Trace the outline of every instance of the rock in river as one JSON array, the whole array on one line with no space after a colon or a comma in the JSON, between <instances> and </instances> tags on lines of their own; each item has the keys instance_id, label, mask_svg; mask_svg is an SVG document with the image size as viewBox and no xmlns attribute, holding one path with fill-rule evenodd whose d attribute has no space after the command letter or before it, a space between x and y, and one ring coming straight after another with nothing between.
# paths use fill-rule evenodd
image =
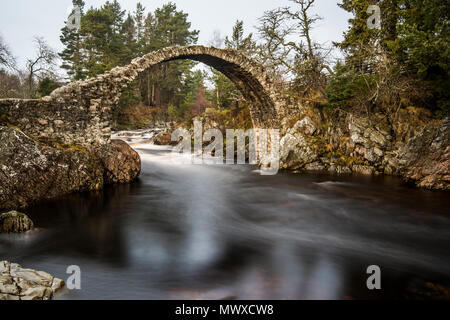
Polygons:
<instances>
[{"instance_id":1,"label":"rock in river","mask_svg":"<svg viewBox=\"0 0 450 320\"><path fill-rule=\"evenodd\" d=\"M11 211L9 212L0 214L0 233L21 233L29 231L33 229L34 227L33 221L26 215L22 213L15 211Z\"/></svg>"},{"instance_id":2,"label":"rock in river","mask_svg":"<svg viewBox=\"0 0 450 320\"><path fill-rule=\"evenodd\" d=\"M110 144L104 146L94 151L101 160L105 169L104 176L104 180L105 184L128 183L134 180L139 176L141 168L141 160L139 154L134 150L125 142L121 140L112 140Z\"/></svg>"}]
</instances>

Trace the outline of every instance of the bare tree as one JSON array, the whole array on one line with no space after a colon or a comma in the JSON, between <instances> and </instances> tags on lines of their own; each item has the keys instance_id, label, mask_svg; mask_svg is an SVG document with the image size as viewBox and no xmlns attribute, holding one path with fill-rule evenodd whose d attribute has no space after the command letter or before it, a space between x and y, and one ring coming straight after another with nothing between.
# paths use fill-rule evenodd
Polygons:
<instances>
[{"instance_id":1,"label":"bare tree","mask_svg":"<svg viewBox=\"0 0 450 320\"><path fill-rule=\"evenodd\" d=\"M389 53L378 46L364 45L360 48L364 55L370 57L370 73L363 70L357 71L360 78L364 79L365 88L364 92L358 95L360 106L364 106L368 118L370 119L370 113L374 107L384 114L391 128L395 128L395 124L398 123L399 112L402 107L407 107L413 105L425 104L427 99L432 99L429 88L429 84L419 79L408 77L407 74L398 71L393 73L393 70L402 70L396 61L392 59Z\"/></svg>"},{"instance_id":2,"label":"bare tree","mask_svg":"<svg viewBox=\"0 0 450 320\"><path fill-rule=\"evenodd\" d=\"M259 56L262 63L274 71L279 71L280 66L283 66L290 71L294 69L289 60L290 55L292 51L292 48L286 45L286 40L294 31L293 26L289 26L287 22L286 15L279 9L268 11L267 10L259 20L258 30L260 37L265 41L259 45Z\"/></svg>"},{"instance_id":3,"label":"bare tree","mask_svg":"<svg viewBox=\"0 0 450 320\"><path fill-rule=\"evenodd\" d=\"M6 66L7 67L11 69L15 69L16 65L16 60L14 56L12 54L9 48L0 35L0 65Z\"/></svg>"},{"instance_id":4,"label":"bare tree","mask_svg":"<svg viewBox=\"0 0 450 320\"><path fill-rule=\"evenodd\" d=\"M39 37L35 37L34 40L36 48L36 54L34 58L28 59L26 65L28 76L28 88L30 97L35 97L35 93L34 84L35 78L41 79L45 77L49 77L53 78L55 73L54 68L55 68L58 57L57 53L47 44L43 38Z\"/></svg>"},{"instance_id":5,"label":"bare tree","mask_svg":"<svg viewBox=\"0 0 450 320\"><path fill-rule=\"evenodd\" d=\"M311 31L315 23L322 19L316 15L310 15L308 11L311 9L315 1L316 0L289 0L300 6L299 10L293 11L290 7L286 7L281 11L292 20L294 21L294 25L295 29L299 31L299 35L307 41L305 45L302 40L299 44L292 42L287 43L286 45L291 46L303 55L305 59L315 59L315 45L312 40L311 35Z\"/></svg>"},{"instance_id":6,"label":"bare tree","mask_svg":"<svg viewBox=\"0 0 450 320\"><path fill-rule=\"evenodd\" d=\"M208 45L213 46L211 47L221 48L223 47L225 40L226 39L222 37L220 30L216 30L218 29L214 30L211 38L208 43Z\"/></svg>"},{"instance_id":7,"label":"bare tree","mask_svg":"<svg viewBox=\"0 0 450 320\"><path fill-rule=\"evenodd\" d=\"M311 14L311 10L316 0L291 0L296 6L294 7L285 7L266 12L260 20L259 33L264 42L260 47L260 54L265 65L276 70L281 68L293 75L295 79L294 83L295 87L302 90L304 94L319 90L323 96L325 94L324 89L326 85L326 72L333 73L332 69L326 64L326 59L331 50L316 42L312 39L311 32L316 22L321 19L319 16ZM297 36L298 40L294 40Z\"/></svg>"}]
</instances>

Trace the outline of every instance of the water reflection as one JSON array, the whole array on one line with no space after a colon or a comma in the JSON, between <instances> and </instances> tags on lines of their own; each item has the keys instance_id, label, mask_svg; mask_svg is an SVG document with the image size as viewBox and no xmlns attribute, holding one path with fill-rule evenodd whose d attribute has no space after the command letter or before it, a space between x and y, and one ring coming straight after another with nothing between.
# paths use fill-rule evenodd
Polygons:
<instances>
[{"instance_id":1,"label":"water reflection","mask_svg":"<svg viewBox=\"0 0 450 320\"><path fill-rule=\"evenodd\" d=\"M311 299L400 298L410 284L420 279L441 283L450 283L450 219L447 212L448 201L446 193L421 191L409 188L396 179L318 175L295 175L282 173L276 176L261 176L247 166L201 166L179 165L171 163L168 150L160 147L139 147L143 162L143 172L139 181L130 185L111 187L101 192L69 196L31 208L27 212L43 231L29 235L0 235L0 257L65 278L65 268L72 264L80 265L82 272L82 290L70 292L58 298L68 299ZM369 292L366 288L366 267L373 264L381 265L383 272L383 292Z\"/></svg>"}]
</instances>

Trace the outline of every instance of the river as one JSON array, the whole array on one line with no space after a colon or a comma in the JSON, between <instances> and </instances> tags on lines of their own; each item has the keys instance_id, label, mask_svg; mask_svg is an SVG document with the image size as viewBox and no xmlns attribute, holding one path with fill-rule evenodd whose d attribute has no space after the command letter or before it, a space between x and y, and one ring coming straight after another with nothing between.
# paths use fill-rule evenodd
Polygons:
<instances>
[{"instance_id":1,"label":"river","mask_svg":"<svg viewBox=\"0 0 450 320\"><path fill-rule=\"evenodd\" d=\"M109 187L100 192L68 196L32 207L26 211L42 231L25 235L0 235L0 257L37 270L43 270L67 280L66 267L77 264L81 269L81 290L65 290L55 299L402 299L405 293L428 281L446 285L450 284L450 221L448 193L419 190L404 184L398 178L336 175L279 173L275 176L261 176L254 166L212 166L175 164L170 159L171 154L168 148L140 144L135 147L142 157L142 175L134 184ZM381 269L381 290L368 291L366 268L377 264Z\"/></svg>"}]
</instances>

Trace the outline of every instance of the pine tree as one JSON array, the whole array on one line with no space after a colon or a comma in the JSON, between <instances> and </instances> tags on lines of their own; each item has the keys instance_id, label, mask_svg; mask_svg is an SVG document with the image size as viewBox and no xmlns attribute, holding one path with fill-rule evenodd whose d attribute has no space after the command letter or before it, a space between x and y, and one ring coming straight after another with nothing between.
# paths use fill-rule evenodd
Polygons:
<instances>
[{"instance_id":1,"label":"pine tree","mask_svg":"<svg viewBox=\"0 0 450 320\"><path fill-rule=\"evenodd\" d=\"M143 45L143 48L148 48L153 37L154 33L155 22L154 15L150 12L149 12L146 17L144 23L144 33L142 41Z\"/></svg>"},{"instance_id":2,"label":"pine tree","mask_svg":"<svg viewBox=\"0 0 450 320\"><path fill-rule=\"evenodd\" d=\"M87 52L87 56L84 60L84 68L86 69L88 76L94 76L111 69L119 65L123 65L129 63L133 57L132 52L133 48L129 49L127 41L131 41L130 36L130 29L134 29L134 23L131 18L127 21L124 27L124 18L125 12L121 9L120 4L116 1L111 2L107 1L100 9L91 9L87 11L82 20L82 24L80 32L83 38L83 49ZM135 37L131 34L131 38Z\"/></svg>"},{"instance_id":3,"label":"pine tree","mask_svg":"<svg viewBox=\"0 0 450 320\"><path fill-rule=\"evenodd\" d=\"M182 11L178 11L176 5L170 2L161 8L156 9L154 16L154 23L153 38L150 42L150 49L155 50L170 46L183 46L197 43L199 31L195 30L191 30L191 24L188 20L188 14Z\"/></svg>"},{"instance_id":4,"label":"pine tree","mask_svg":"<svg viewBox=\"0 0 450 320\"><path fill-rule=\"evenodd\" d=\"M136 10L134 13L134 18L136 25L136 40L140 45L144 39L145 31L145 8L139 1L136 6Z\"/></svg>"},{"instance_id":5,"label":"pine tree","mask_svg":"<svg viewBox=\"0 0 450 320\"><path fill-rule=\"evenodd\" d=\"M401 74L406 77L428 81L434 99L427 99L427 107L437 110L439 114L444 116L450 114L449 94L450 90L449 71L449 60L450 56L448 42L450 38L450 27L449 23L450 7L444 2L440 0L394 0L374 1L380 6L381 14L381 30L367 28L367 7L375 2L369 0L343 0L340 6L347 11L354 13L354 18L350 20L350 29L346 32L344 41L336 44L347 53L347 69L351 68L363 73L370 70L372 64L378 64L382 60L386 61L393 67L385 73Z\"/></svg>"},{"instance_id":6,"label":"pine tree","mask_svg":"<svg viewBox=\"0 0 450 320\"><path fill-rule=\"evenodd\" d=\"M59 55L63 62L61 68L65 69L70 79L77 80L85 78L85 74L83 68L82 38L80 34L80 30L70 29L66 26L61 29L61 33L60 39L65 47ZM82 15L85 4L83 0L73 0L73 7L79 7Z\"/></svg>"},{"instance_id":7,"label":"pine tree","mask_svg":"<svg viewBox=\"0 0 450 320\"><path fill-rule=\"evenodd\" d=\"M434 110L436 115L442 117L450 116L450 81L449 76L450 72L449 68L450 64L450 48L448 44L450 39L450 6L445 1L437 0L408 0L401 6L400 16L402 23L397 26L398 36L394 41L390 41L389 45L398 64L402 65L407 72L414 75L428 83L433 95L433 99L427 99L428 107Z\"/></svg>"},{"instance_id":8,"label":"pine tree","mask_svg":"<svg viewBox=\"0 0 450 320\"><path fill-rule=\"evenodd\" d=\"M229 79L223 74L216 70L212 69L212 77L211 79L215 86L213 98L217 107L220 109L229 109L238 106L239 101L243 100L240 92L230 79ZM225 46L239 51L250 56L256 51L256 45L252 38L253 37L252 32L246 36L244 34L244 25L243 21L237 20L233 28L231 37L225 37Z\"/></svg>"},{"instance_id":9,"label":"pine tree","mask_svg":"<svg viewBox=\"0 0 450 320\"><path fill-rule=\"evenodd\" d=\"M130 13L127 17L121 27L121 34L123 38L123 47L121 53L121 64L125 64L130 63L133 58L137 57L138 53L137 35L137 30L134 18Z\"/></svg>"},{"instance_id":10,"label":"pine tree","mask_svg":"<svg viewBox=\"0 0 450 320\"><path fill-rule=\"evenodd\" d=\"M356 68L361 69L367 68L368 61L369 61L373 58L372 56L368 57L367 51L373 51L368 48L374 48L379 42L381 31L375 28L371 29L367 27L367 22L370 16L367 12L368 7L374 4L374 0L343 0L339 6L349 12L354 14L354 17L349 20L350 27L348 31L344 33L344 39L341 43L334 43L347 54L347 63L350 64Z\"/></svg>"},{"instance_id":11,"label":"pine tree","mask_svg":"<svg viewBox=\"0 0 450 320\"><path fill-rule=\"evenodd\" d=\"M359 67L367 60L373 58L366 56L368 51L377 52L382 51L387 54L391 54L390 43L398 38L398 32L397 28L400 22L402 8L408 0L351 0L344 0L339 6L345 10L354 14L353 18L349 20L350 28L344 35L345 37L344 41L340 43L336 43L338 47L344 50L348 55L350 60ZM380 6L381 29L370 28L366 25L371 15L367 11L370 5L375 5ZM371 48L377 48L377 50L371 50Z\"/></svg>"},{"instance_id":12,"label":"pine tree","mask_svg":"<svg viewBox=\"0 0 450 320\"><path fill-rule=\"evenodd\" d=\"M119 33L123 22L126 11L122 10L120 3L116 0L112 2L107 1L101 9L107 12L108 12L112 19L112 29L114 33Z\"/></svg>"},{"instance_id":13,"label":"pine tree","mask_svg":"<svg viewBox=\"0 0 450 320\"><path fill-rule=\"evenodd\" d=\"M148 15L145 24L145 41L146 45L143 54L169 46L182 46L196 43L198 38L199 31L195 30L191 30L191 24L188 20L188 14L178 10L175 4L169 3L155 10L154 15ZM169 62L148 71L142 75L140 81L141 89L145 103L159 107L166 105L171 105L179 109L184 102L184 97L182 97L179 90L183 87L183 83L182 79L189 73L194 64L190 61L176 61Z\"/></svg>"},{"instance_id":14,"label":"pine tree","mask_svg":"<svg viewBox=\"0 0 450 320\"><path fill-rule=\"evenodd\" d=\"M225 39L225 43L226 47L231 48L246 53L252 52L255 48L255 44L252 38L253 37L252 33L251 33L245 37L244 34L244 28L243 21L237 20L232 33L231 39L227 36Z\"/></svg>"}]
</instances>

